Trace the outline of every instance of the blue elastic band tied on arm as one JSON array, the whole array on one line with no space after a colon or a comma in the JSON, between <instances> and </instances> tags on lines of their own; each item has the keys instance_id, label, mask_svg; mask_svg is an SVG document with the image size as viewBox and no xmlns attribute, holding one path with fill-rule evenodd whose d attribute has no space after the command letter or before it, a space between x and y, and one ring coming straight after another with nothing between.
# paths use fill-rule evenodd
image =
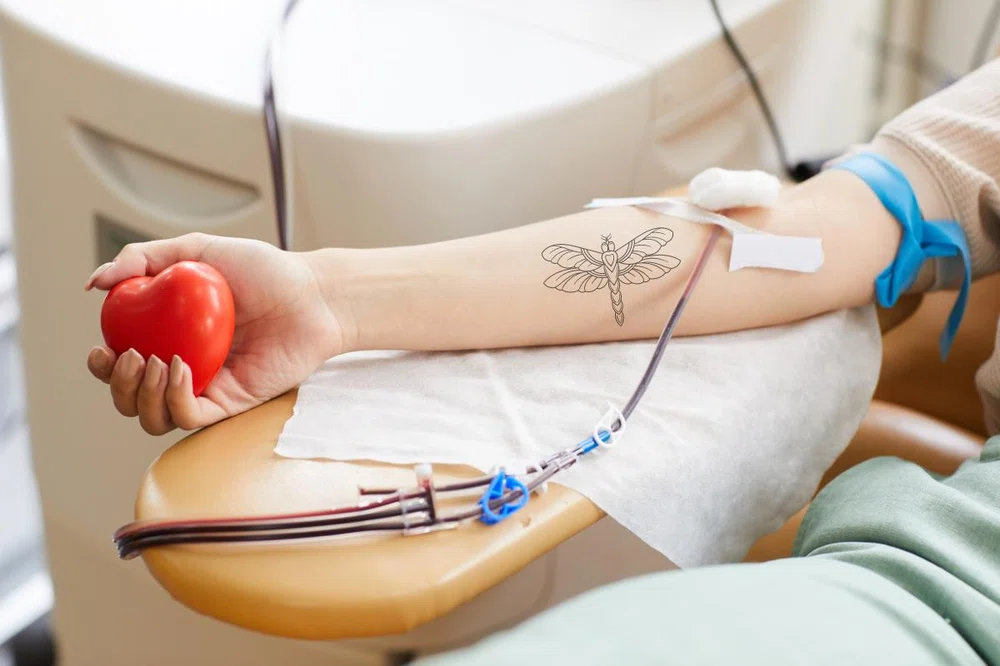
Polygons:
<instances>
[{"instance_id":1,"label":"blue elastic band tied on arm","mask_svg":"<svg viewBox=\"0 0 1000 666\"><path fill-rule=\"evenodd\" d=\"M947 357L966 307L971 281L971 257L966 238L960 226L955 221L926 221L922 216L917 199L910 184L902 172L884 157L870 153L863 153L847 159L831 168L850 171L863 180L877 196L883 205L898 221L902 228L902 237L896 258L877 278L875 284L878 303L884 307L893 307L901 295L914 284L925 261L935 258L960 256L964 264L964 275L958 296L949 316L939 342L942 359Z\"/></svg>"}]
</instances>

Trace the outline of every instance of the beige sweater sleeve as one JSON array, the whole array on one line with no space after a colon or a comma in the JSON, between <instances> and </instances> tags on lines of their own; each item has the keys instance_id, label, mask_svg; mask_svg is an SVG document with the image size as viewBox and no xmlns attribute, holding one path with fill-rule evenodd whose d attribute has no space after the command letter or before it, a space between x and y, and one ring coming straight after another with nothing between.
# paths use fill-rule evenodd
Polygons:
<instances>
[{"instance_id":1,"label":"beige sweater sleeve","mask_svg":"<svg viewBox=\"0 0 1000 666\"><path fill-rule=\"evenodd\" d=\"M904 172L913 186L925 219L952 219L957 221L965 232L970 248L974 278L1000 271L1000 62L998 58L944 90L915 105L884 126L867 148L888 158ZM999 331L994 354L978 371L976 380L985 409L987 428L992 435L1000 432L1000 335ZM942 260L926 266L916 286L920 289L933 289L954 285L962 267L953 260Z\"/></svg>"}]
</instances>

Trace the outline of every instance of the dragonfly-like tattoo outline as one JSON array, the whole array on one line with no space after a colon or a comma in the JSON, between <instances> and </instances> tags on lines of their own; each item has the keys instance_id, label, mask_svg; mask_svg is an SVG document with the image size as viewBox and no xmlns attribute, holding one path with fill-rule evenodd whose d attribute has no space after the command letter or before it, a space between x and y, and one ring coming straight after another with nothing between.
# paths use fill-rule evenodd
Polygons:
<instances>
[{"instance_id":1,"label":"dragonfly-like tattoo outline","mask_svg":"<svg viewBox=\"0 0 1000 666\"><path fill-rule=\"evenodd\" d=\"M621 327L625 320L621 284L640 284L662 277L682 263L676 256L658 253L673 237L673 233L669 228L659 227L648 230L617 248L610 235L602 236L601 250L597 251L569 244L556 244L546 247L542 252L542 258L562 268L544 281L546 287L569 293L591 293L608 287L616 322Z\"/></svg>"}]
</instances>

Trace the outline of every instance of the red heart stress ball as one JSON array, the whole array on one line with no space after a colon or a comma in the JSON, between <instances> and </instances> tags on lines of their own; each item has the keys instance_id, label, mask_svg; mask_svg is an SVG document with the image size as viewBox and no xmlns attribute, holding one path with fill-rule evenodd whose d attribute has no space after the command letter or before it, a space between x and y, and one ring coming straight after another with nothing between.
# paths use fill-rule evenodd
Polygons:
<instances>
[{"instance_id":1,"label":"red heart stress ball","mask_svg":"<svg viewBox=\"0 0 1000 666\"><path fill-rule=\"evenodd\" d=\"M204 263L184 260L169 267L153 277L137 277L124 280L109 291L102 308L101 329L106 343L118 356L133 348L145 359L155 356L168 365L176 354L191 368L194 395L200 396L225 362L231 346L235 327L235 310L233 297L228 283L218 271Z\"/></svg>"}]
</instances>

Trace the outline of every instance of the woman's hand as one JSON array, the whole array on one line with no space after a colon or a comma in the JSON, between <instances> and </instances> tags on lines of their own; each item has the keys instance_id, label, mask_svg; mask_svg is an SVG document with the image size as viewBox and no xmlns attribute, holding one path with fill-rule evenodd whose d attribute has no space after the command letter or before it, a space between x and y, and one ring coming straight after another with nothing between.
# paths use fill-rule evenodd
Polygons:
<instances>
[{"instance_id":1,"label":"woman's hand","mask_svg":"<svg viewBox=\"0 0 1000 666\"><path fill-rule=\"evenodd\" d=\"M193 395L190 369L178 359L144 359L133 349L118 357L106 346L94 347L88 357L88 368L97 378L110 385L113 402L120 413L128 417L138 417L143 429L156 436L178 427L190 431L247 410L300 385L323 361L344 351L344 328L325 300L318 279L302 255L282 251L259 241L191 234L174 239L127 245L114 261L99 268L86 283L85 289L108 290L126 278L156 274L180 260L193 260L210 264L228 280L236 304L236 326L232 348L224 365L200 397Z\"/></svg>"}]
</instances>

